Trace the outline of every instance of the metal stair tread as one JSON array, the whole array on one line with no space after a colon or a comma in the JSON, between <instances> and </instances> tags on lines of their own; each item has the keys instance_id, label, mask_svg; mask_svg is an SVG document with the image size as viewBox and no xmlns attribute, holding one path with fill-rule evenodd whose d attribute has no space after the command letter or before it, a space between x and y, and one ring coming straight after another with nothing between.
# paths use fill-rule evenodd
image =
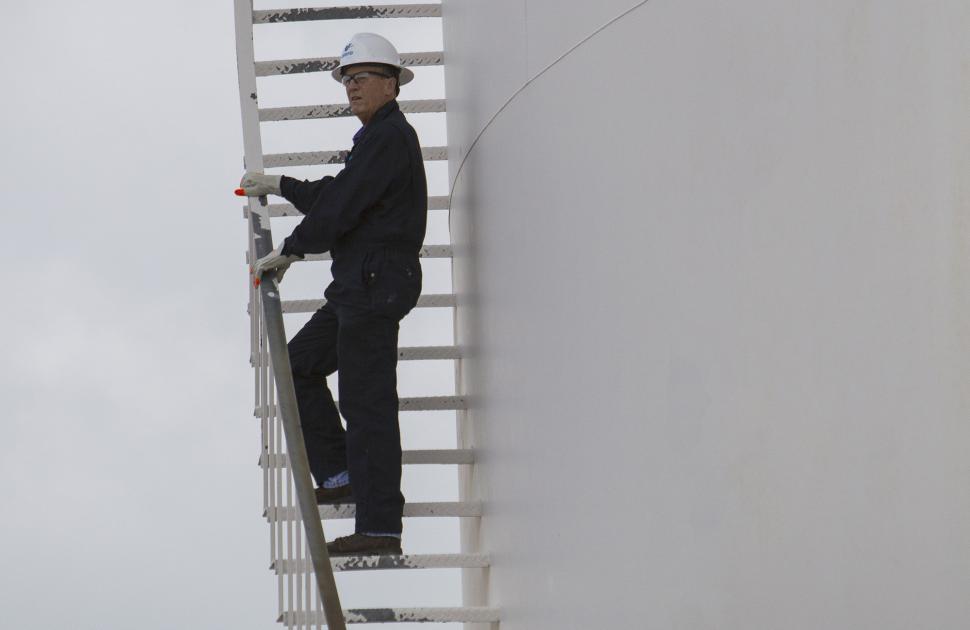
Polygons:
<instances>
[{"instance_id":1,"label":"metal stair tread","mask_svg":"<svg viewBox=\"0 0 970 630\"><path fill-rule=\"evenodd\" d=\"M444 258L453 258L453 247L450 245L427 245L421 247L418 253L419 258L435 259ZM307 255L301 260L294 261L296 262L319 261L327 261L332 260L331 254L327 252L322 254L311 254ZM248 251L246 257L246 263L251 264Z\"/></svg>"},{"instance_id":2,"label":"metal stair tread","mask_svg":"<svg viewBox=\"0 0 970 630\"><path fill-rule=\"evenodd\" d=\"M428 245L422 247L419 253L419 257L424 258L451 258L453 255L453 249L451 245ZM321 261L332 260L329 251L328 253L307 255L304 259L306 261Z\"/></svg>"},{"instance_id":3,"label":"metal stair tread","mask_svg":"<svg viewBox=\"0 0 970 630\"><path fill-rule=\"evenodd\" d=\"M261 10L253 10L253 24L265 24L310 21L333 20L391 18L434 18L441 17L441 4L425 4L377 5L366 5L314 8L296 8Z\"/></svg>"},{"instance_id":4,"label":"metal stair tread","mask_svg":"<svg viewBox=\"0 0 970 630\"><path fill-rule=\"evenodd\" d=\"M255 62L255 77L260 77L315 72L327 72L331 71L339 66L339 57L318 57L314 58L289 59L261 61ZM411 67L438 66L443 64L443 51L427 51L424 52L400 53L401 65Z\"/></svg>"},{"instance_id":5,"label":"metal stair tread","mask_svg":"<svg viewBox=\"0 0 970 630\"><path fill-rule=\"evenodd\" d=\"M338 104L323 104L299 106L264 108L259 109L259 122L273 122L335 118L353 116L349 105L344 103ZM406 114L431 113L442 113L446 111L446 101L442 99L421 99L417 100L400 100L399 104L401 111Z\"/></svg>"},{"instance_id":6,"label":"metal stair tread","mask_svg":"<svg viewBox=\"0 0 970 630\"><path fill-rule=\"evenodd\" d=\"M266 205L270 218L289 216L304 216L292 204L286 203L275 203ZM428 196L428 210L448 210L449 196ZM249 215L249 211L247 206L243 206L243 217L248 219Z\"/></svg>"},{"instance_id":7,"label":"metal stair tread","mask_svg":"<svg viewBox=\"0 0 970 630\"><path fill-rule=\"evenodd\" d=\"M424 397L405 397L399 398L399 410L404 411L454 410L463 410L467 408L466 402L463 396L428 396ZM338 405L340 401L335 401Z\"/></svg>"},{"instance_id":8,"label":"metal stair tread","mask_svg":"<svg viewBox=\"0 0 970 630\"><path fill-rule=\"evenodd\" d=\"M421 502L405 503L403 512L403 516L407 518L420 517L480 517L482 513L482 504L478 501L446 501L444 502ZM322 505L318 506L321 519L347 519L354 518L356 511L356 506L351 503L332 505ZM268 521L288 521L298 519L298 511L296 505L287 507L270 507L265 509L263 515Z\"/></svg>"},{"instance_id":9,"label":"metal stair tread","mask_svg":"<svg viewBox=\"0 0 970 630\"><path fill-rule=\"evenodd\" d=\"M467 408L467 403L463 396L427 396L425 397L399 397L399 411L419 411L442 410L463 410ZM262 418L264 410L269 416L277 411L277 405L262 405L254 408L253 416ZM339 401L334 401L339 406Z\"/></svg>"},{"instance_id":10,"label":"metal stair tread","mask_svg":"<svg viewBox=\"0 0 970 630\"><path fill-rule=\"evenodd\" d=\"M492 607L441 607L411 608L395 607L389 608L343 609L345 623L431 622L441 623L456 622L475 623L487 623L500 621L500 610ZM289 625L326 624L323 614L317 611L305 612L296 612L286 611L280 615L277 621Z\"/></svg>"},{"instance_id":11,"label":"metal stair tread","mask_svg":"<svg viewBox=\"0 0 970 630\"><path fill-rule=\"evenodd\" d=\"M307 300L285 300L281 302L283 314L315 312L325 304L326 300L322 299L311 299ZM435 308L454 307L456 303L456 296L453 294L427 294L419 297L417 304L417 308Z\"/></svg>"},{"instance_id":12,"label":"metal stair tread","mask_svg":"<svg viewBox=\"0 0 970 630\"><path fill-rule=\"evenodd\" d=\"M402 464L409 465L439 464L444 465L469 465L474 463L474 449L427 449L425 450L402 450ZM258 465L262 467L281 468L287 468L286 456L284 454L268 455L264 453L259 456Z\"/></svg>"},{"instance_id":13,"label":"metal stair tread","mask_svg":"<svg viewBox=\"0 0 970 630\"><path fill-rule=\"evenodd\" d=\"M458 502L432 502L404 503L403 517L481 517L481 503L474 501ZM356 513L356 506L352 504L328 505L319 506L320 516L325 519L338 519L353 518Z\"/></svg>"},{"instance_id":14,"label":"metal stair tread","mask_svg":"<svg viewBox=\"0 0 970 630\"><path fill-rule=\"evenodd\" d=\"M346 160L347 150L326 150L328 151L299 152L268 154L263 155L263 168L273 168L295 166L306 166L330 164L343 164ZM442 146L422 147L422 153L424 161L441 161L447 159L447 146Z\"/></svg>"},{"instance_id":15,"label":"metal stair tread","mask_svg":"<svg viewBox=\"0 0 970 630\"><path fill-rule=\"evenodd\" d=\"M342 572L372 570L407 569L472 568L487 568L490 564L489 558L486 554L459 553L457 554L429 554L375 555L348 556L331 558L331 565L334 571ZM309 569L308 561L290 560L282 559L270 564L270 570L277 574L306 573Z\"/></svg>"},{"instance_id":16,"label":"metal stair tread","mask_svg":"<svg viewBox=\"0 0 970 630\"><path fill-rule=\"evenodd\" d=\"M398 360L456 360L461 358L461 349L455 345L447 345L443 346L423 346L401 347L398 351Z\"/></svg>"},{"instance_id":17,"label":"metal stair tread","mask_svg":"<svg viewBox=\"0 0 970 630\"><path fill-rule=\"evenodd\" d=\"M423 346L399 347L398 352L398 361L424 360L456 360L461 358L461 352L459 347L453 345L447 346ZM258 358L250 356L250 365L253 367L259 367Z\"/></svg>"}]
</instances>

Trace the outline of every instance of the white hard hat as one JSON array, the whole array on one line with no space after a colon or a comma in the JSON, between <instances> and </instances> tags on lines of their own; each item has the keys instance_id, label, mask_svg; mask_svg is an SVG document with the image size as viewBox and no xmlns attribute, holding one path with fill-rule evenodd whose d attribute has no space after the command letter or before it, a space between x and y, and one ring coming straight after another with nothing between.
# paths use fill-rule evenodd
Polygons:
<instances>
[{"instance_id":1,"label":"white hard hat","mask_svg":"<svg viewBox=\"0 0 970 630\"><path fill-rule=\"evenodd\" d=\"M399 85L404 85L411 81L414 75L410 69L402 67L399 55L392 43L382 36L372 33L356 33L344 48L340 58L340 65L331 72L334 80L341 81L341 76L344 68L351 65L369 63L383 64L395 67L400 71L399 80Z\"/></svg>"}]
</instances>

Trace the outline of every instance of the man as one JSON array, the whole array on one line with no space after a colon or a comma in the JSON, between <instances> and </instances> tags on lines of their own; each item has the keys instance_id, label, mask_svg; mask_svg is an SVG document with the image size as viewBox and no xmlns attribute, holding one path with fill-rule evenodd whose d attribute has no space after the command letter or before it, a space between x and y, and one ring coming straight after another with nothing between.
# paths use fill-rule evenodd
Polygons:
<instances>
[{"instance_id":1,"label":"man","mask_svg":"<svg viewBox=\"0 0 970 630\"><path fill-rule=\"evenodd\" d=\"M275 270L277 282L289 265L306 254L331 251L333 281L324 292L327 302L289 343L289 354L311 470L317 483L317 503L356 502L355 533L327 544L330 555L400 554L404 498L400 491L401 452L396 385L397 341L400 320L415 306L421 290L421 269L418 256L426 232L427 188L422 155L416 133L406 121L395 100L400 88L414 77L411 71L403 67L392 43L376 34L358 33L348 43L332 76L345 86L350 108L362 123L342 171L335 177L326 176L317 181L300 181L288 177L245 173L239 194L258 196L270 193L283 196L307 216L275 251L257 261L253 271L256 278ZM340 409L348 425L345 433L325 377L338 371Z\"/></svg>"}]
</instances>

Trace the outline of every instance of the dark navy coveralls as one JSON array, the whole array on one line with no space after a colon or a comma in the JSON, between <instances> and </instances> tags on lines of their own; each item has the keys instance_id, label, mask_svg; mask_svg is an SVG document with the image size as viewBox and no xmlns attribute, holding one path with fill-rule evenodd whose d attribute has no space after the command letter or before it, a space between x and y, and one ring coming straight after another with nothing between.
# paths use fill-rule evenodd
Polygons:
<instances>
[{"instance_id":1,"label":"dark navy coveralls","mask_svg":"<svg viewBox=\"0 0 970 630\"><path fill-rule=\"evenodd\" d=\"M348 469L356 506L357 533L398 533L402 532L401 454L396 373L399 321L415 306L421 290L421 270L418 255L425 236L427 213L427 187L422 155L417 136L394 100L384 105L356 135L342 172L313 182L281 177L281 194L306 216L285 241L282 254L300 255L331 251L333 280L324 293L327 301L288 344L299 408L311 470L319 487L329 478ZM338 370L340 409L348 425L345 433L325 377Z\"/></svg>"}]
</instances>

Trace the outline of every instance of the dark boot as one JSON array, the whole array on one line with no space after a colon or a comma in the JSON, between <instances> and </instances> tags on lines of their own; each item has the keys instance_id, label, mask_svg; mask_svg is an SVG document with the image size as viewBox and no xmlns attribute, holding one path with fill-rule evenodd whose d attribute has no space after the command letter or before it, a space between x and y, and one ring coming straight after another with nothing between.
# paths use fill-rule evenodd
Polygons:
<instances>
[{"instance_id":1,"label":"dark boot","mask_svg":"<svg viewBox=\"0 0 970 630\"><path fill-rule=\"evenodd\" d=\"M315 489L316 500L318 504L328 504L351 503L355 503L351 485L347 484L336 488L327 488L319 487Z\"/></svg>"},{"instance_id":2,"label":"dark boot","mask_svg":"<svg viewBox=\"0 0 970 630\"><path fill-rule=\"evenodd\" d=\"M338 538L327 544L328 553L331 557L365 555L402 555L401 540L392 536L369 536L356 533L351 535Z\"/></svg>"}]
</instances>

